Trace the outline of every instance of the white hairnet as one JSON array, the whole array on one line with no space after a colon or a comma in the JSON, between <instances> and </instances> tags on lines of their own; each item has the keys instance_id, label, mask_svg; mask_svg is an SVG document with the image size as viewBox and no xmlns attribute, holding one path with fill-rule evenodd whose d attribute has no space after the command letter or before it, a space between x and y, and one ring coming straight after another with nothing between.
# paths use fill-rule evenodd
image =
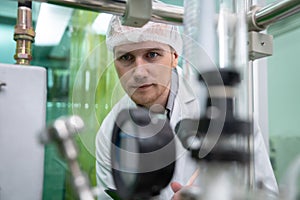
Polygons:
<instances>
[{"instance_id":1,"label":"white hairnet","mask_svg":"<svg viewBox=\"0 0 300 200\"><path fill-rule=\"evenodd\" d=\"M121 23L120 17L113 16L111 20L109 28L107 32L106 39L106 43L109 50L113 51L115 46L119 46L125 44L141 42L146 41L154 41L169 45L180 55L182 52L182 39L177 26L166 24L151 22L151 21L144 25L143 27L139 28L124 26Z\"/></svg>"}]
</instances>

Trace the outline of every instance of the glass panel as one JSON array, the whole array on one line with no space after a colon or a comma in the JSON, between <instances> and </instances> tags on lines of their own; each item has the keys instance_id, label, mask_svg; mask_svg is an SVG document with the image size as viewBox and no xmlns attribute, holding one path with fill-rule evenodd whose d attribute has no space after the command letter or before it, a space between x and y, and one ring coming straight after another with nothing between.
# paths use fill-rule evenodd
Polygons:
<instances>
[{"instance_id":1,"label":"glass panel","mask_svg":"<svg viewBox=\"0 0 300 200\"><path fill-rule=\"evenodd\" d=\"M274 46L273 55L268 60L268 86L269 120L270 142L271 158L272 162L278 182L282 184L286 175L290 170L288 168L299 154L300 150L300 132L299 128L300 94L297 87L300 85L299 72L300 74L299 61L299 54L300 48L299 37L300 33L299 22L299 14L272 25L268 30L269 34L274 35ZM298 182L298 189L300 185Z\"/></svg>"},{"instance_id":2,"label":"glass panel","mask_svg":"<svg viewBox=\"0 0 300 200\"><path fill-rule=\"evenodd\" d=\"M55 119L63 115L78 115L85 121L85 129L80 135L75 138L80 151L79 160L82 169L88 176L93 186L96 185L95 174L95 136L102 121L115 103L124 95L123 91L120 85L118 85L118 79L113 64L113 56L107 51L105 43L105 36L97 34L91 26L98 15L98 13L74 9L72 15L71 19L59 44L53 47L43 46L35 46L33 50L36 56L33 60L32 64L46 66L48 75L48 83L47 122L50 123ZM54 145L49 145L46 147L45 160L45 166L44 189L43 199L75 199L76 195L71 182L71 175L65 162L60 158ZM45 53L48 56L44 57Z\"/></svg>"}]
</instances>

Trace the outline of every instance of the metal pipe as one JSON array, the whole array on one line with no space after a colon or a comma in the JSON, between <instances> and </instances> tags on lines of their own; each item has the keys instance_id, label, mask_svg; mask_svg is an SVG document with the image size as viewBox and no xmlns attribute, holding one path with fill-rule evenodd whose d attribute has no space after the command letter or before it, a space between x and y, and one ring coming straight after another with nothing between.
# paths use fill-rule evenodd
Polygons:
<instances>
[{"instance_id":1,"label":"metal pipe","mask_svg":"<svg viewBox=\"0 0 300 200\"><path fill-rule=\"evenodd\" d=\"M174 6L173 6L156 1L153 1L152 6L152 18L150 19L151 21L162 22L166 22L179 25L182 25L183 23L184 10L182 7Z\"/></svg>"},{"instance_id":2,"label":"metal pipe","mask_svg":"<svg viewBox=\"0 0 300 200\"><path fill-rule=\"evenodd\" d=\"M64 6L73 8L77 8L91 11L102 12L117 15L122 15L125 13L126 7L126 1L122 0L36 0L34 1L49 3Z\"/></svg>"},{"instance_id":3,"label":"metal pipe","mask_svg":"<svg viewBox=\"0 0 300 200\"><path fill-rule=\"evenodd\" d=\"M249 21L249 31L254 30L263 30L269 25L292 15L300 11L300 0L284 0L279 2L270 4L263 8L254 10L253 12L248 15ZM33 1L44 2L63 6L77 8L93 11L102 12L121 16L125 14L126 7L126 0L35 0ZM156 0L153 0L152 7L152 16L150 20L162 23L168 23L178 25L182 25L183 23L184 10L183 7L166 4Z\"/></svg>"},{"instance_id":4,"label":"metal pipe","mask_svg":"<svg viewBox=\"0 0 300 200\"><path fill-rule=\"evenodd\" d=\"M255 172L254 153L254 121L253 117L254 107L254 102L253 100L254 96L254 92L253 67L253 63L252 61L248 61L247 77L248 83L247 82L248 89L247 87L248 95L247 93L248 101L248 107L249 121L251 122L250 133L248 136L247 141L248 151L250 154L248 170L249 186L250 189L252 190L256 189L255 184L255 175L254 170ZM245 12L246 14L250 10L253 5L253 0L246 0L245 3Z\"/></svg>"},{"instance_id":5,"label":"metal pipe","mask_svg":"<svg viewBox=\"0 0 300 200\"><path fill-rule=\"evenodd\" d=\"M267 26L275 22L290 16L300 11L300 0L285 0L277 3L271 4L260 10L256 13L256 21L259 26Z\"/></svg>"},{"instance_id":6,"label":"metal pipe","mask_svg":"<svg viewBox=\"0 0 300 200\"><path fill-rule=\"evenodd\" d=\"M59 5L70 7L83 9L87 10L107 13L121 16L124 15L126 8L126 0L34 0L36 1L49 3ZM155 0L152 4L152 16L150 20L163 23L167 23L179 25L183 24L183 14L184 12L182 7L166 4Z\"/></svg>"},{"instance_id":7,"label":"metal pipe","mask_svg":"<svg viewBox=\"0 0 300 200\"><path fill-rule=\"evenodd\" d=\"M266 29L268 26L276 22L286 18L290 16L299 12L300 10L300 0L284 0L282 1L270 4L265 7L261 9L257 9L253 12L248 15L248 18L250 18L249 23L249 30L258 30L258 31Z\"/></svg>"}]
</instances>

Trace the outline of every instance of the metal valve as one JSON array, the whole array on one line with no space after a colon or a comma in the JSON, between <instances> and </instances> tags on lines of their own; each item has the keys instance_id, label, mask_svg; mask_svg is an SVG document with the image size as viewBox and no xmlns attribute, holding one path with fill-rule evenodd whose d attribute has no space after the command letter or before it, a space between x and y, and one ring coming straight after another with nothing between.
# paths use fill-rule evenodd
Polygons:
<instances>
[{"instance_id":1,"label":"metal valve","mask_svg":"<svg viewBox=\"0 0 300 200\"><path fill-rule=\"evenodd\" d=\"M73 184L78 194L80 200L94 200L94 196L95 196L98 190L91 188L90 183L86 175L81 171L80 166L77 160L78 154L78 150L75 142L73 136L83 130L84 126L83 120L78 116L74 115L69 117L63 117L59 118L53 122L54 123L44 130L40 136L40 141L44 144L51 143L49 142L54 142L57 146L60 152L63 157L68 163L72 176Z\"/></svg>"}]
</instances>

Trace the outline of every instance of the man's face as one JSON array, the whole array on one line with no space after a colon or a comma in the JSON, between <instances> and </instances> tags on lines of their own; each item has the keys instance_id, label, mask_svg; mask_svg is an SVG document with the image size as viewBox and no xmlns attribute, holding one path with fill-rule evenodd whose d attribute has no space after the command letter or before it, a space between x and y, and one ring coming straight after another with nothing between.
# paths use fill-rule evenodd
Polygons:
<instances>
[{"instance_id":1,"label":"man's face","mask_svg":"<svg viewBox=\"0 0 300 200\"><path fill-rule=\"evenodd\" d=\"M154 105L158 104L164 107L166 103L169 94L172 68L177 66L178 56L173 49L168 45L156 42L152 42L144 42L128 44L118 46L114 48L115 62L115 66L122 85L126 92L136 104L149 108Z\"/></svg>"}]
</instances>

